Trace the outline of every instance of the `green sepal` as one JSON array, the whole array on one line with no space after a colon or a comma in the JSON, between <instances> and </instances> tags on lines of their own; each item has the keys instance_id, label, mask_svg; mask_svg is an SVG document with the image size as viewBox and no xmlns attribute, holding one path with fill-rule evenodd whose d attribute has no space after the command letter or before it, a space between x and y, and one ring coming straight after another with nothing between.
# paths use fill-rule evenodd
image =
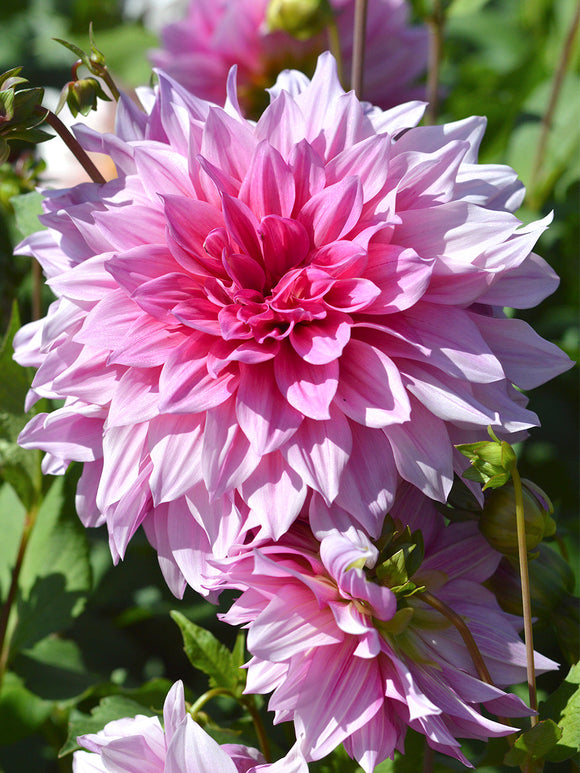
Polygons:
<instances>
[{"instance_id":1,"label":"green sepal","mask_svg":"<svg viewBox=\"0 0 580 773\"><path fill-rule=\"evenodd\" d=\"M517 466L517 457L512 447L505 441L500 441L489 426L488 433L492 439L491 441L481 441L469 444L460 444L455 447L470 460L472 466L463 473L464 478L484 484L483 488L497 488L505 484L511 478L511 471Z\"/></svg>"}]
</instances>

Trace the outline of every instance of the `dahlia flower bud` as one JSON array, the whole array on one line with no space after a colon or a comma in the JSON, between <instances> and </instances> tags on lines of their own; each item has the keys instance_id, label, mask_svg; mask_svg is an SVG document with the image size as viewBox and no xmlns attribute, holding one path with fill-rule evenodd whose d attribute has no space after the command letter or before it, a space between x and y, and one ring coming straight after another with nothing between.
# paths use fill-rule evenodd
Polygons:
<instances>
[{"instance_id":1,"label":"dahlia flower bud","mask_svg":"<svg viewBox=\"0 0 580 773\"><path fill-rule=\"evenodd\" d=\"M551 621L555 611L561 609L562 604L574 589L574 574L567 562L555 551L546 544L538 544L537 555L530 564L530 587L531 603L533 615L541 620ZM508 558L503 558L494 574L490 579L489 585L504 610L518 616L522 615L521 588L518 567Z\"/></svg>"},{"instance_id":2,"label":"dahlia flower bud","mask_svg":"<svg viewBox=\"0 0 580 773\"><path fill-rule=\"evenodd\" d=\"M504 486L491 492L486 500L479 523L480 530L494 549L506 555L517 554L518 547L515 507L515 495L513 483L509 483ZM522 485L526 534L526 546L528 551L535 549L545 536L551 536L555 531L555 523L551 516L553 506L545 493L530 481L522 478Z\"/></svg>"},{"instance_id":3,"label":"dahlia flower bud","mask_svg":"<svg viewBox=\"0 0 580 773\"><path fill-rule=\"evenodd\" d=\"M328 0L270 0L266 13L266 25L270 32L280 30L288 33L294 37L301 40L308 39L324 29L333 18L333 12Z\"/></svg>"},{"instance_id":4,"label":"dahlia flower bud","mask_svg":"<svg viewBox=\"0 0 580 773\"><path fill-rule=\"evenodd\" d=\"M94 77L89 77L69 82L63 87L56 111L57 114L66 104L75 118L79 113L85 116L92 110L97 110L98 100L112 101L104 91L99 82Z\"/></svg>"},{"instance_id":5,"label":"dahlia flower bud","mask_svg":"<svg viewBox=\"0 0 580 773\"><path fill-rule=\"evenodd\" d=\"M50 139L50 135L35 127L44 121L45 113L40 109L44 93L42 87L22 88L27 83L26 79L18 76L22 67L17 67L0 74L0 163L4 163L8 159L10 151L8 142L12 140L21 140L35 143Z\"/></svg>"}]
</instances>

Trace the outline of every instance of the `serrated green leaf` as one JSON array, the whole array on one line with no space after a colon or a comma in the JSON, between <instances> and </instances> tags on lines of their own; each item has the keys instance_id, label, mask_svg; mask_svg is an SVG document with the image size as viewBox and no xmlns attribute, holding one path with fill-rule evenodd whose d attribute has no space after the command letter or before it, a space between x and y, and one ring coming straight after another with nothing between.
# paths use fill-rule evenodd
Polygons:
<instances>
[{"instance_id":1,"label":"serrated green leaf","mask_svg":"<svg viewBox=\"0 0 580 773\"><path fill-rule=\"evenodd\" d=\"M38 730L50 714L52 709L52 704L39 698L26 689L21 679L15 674L7 671L3 678L0 694L0 746L12 744L28 736Z\"/></svg>"},{"instance_id":2,"label":"serrated green leaf","mask_svg":"<svg viewBox=\"0 0 580 773\"><path fill-rule=\"evenodd\" d=\"M504 759L504 763L509 766L523 766L528 760L535 761L539 761L544 760L549 752L556 746L562 735L562 730L552 720L548 719L540 722L535 726L521 734L516 740L513 746L506 755Z\"/></svg>"},{"instance_id":3,"label":"serrated green leaf","mask_svg":"<svg viewBox=\"0 0 580 773\"><path fill-rule=\"evenodd\" d=\"M570 759L580 762L580 662L571 667L565 679L555 692L544 702L540 706L540 716L549 718L556 722L562 731L562 735L558 742L557 746L548 753L547 759L552 762L561 762Z\"/></svg>"},{"instance_id":4,"label":"serrated green leaf","mask_svg":"<svg viewBox=\"0 0 580 773\"><path fill-rule=\"evenodd\" d=\"M157 712L126 696L114 695L103 698L97 707L92 710L90 716L75 709L71 711L69 722L69 731L67 739L59 753L60 758L80 748L75 740L78 736L101 731L105 725L112 721L138 715L155 716Z\"/></svg>"},{"instance_id":5,"label":"serrated green leaf","mask_svg":"<svg viewBox=\"0 0 580 773\"><path fill-rule=\"evenodd\" d=\"M178 611L173 611L170 615L180 628L183 637L185 654L195 668L204 672L210 677L209 682L211 687L221 687L231 691L235 695L241 695L245 684L245 673L239 666L232 653L207 630L193 623Z\"/></svg>"},{"instance_id":6,"label":"serrated green leaf","mask_svg":"<svg viewBox=\"0 0 580 773\"><path fill-rule=\"evenodd\" d=\"M74 500L77 472L72 470L64 478L59 478L53 483L40 507L25 554L20 575L16 608L13 615L14 630L11 641L11 655L34 644L53 632L64 630L83 609L87 594L91 587L91 569L85 532L74 510Z\"/></svg>"},{"instance_id":7,"label":"serrated green leaf","mask_svg":"<svg viewBox=\"0 0 580 773\"><path fill-rule=\"evenodd\" d=\"M37 231L47 228L39 222L38 218L43 212L42 207L43 195L37 192L32 192L13 197L11 201L15 214L16 225L23 238L24 238Z\"/></svg>"}]
</instances>

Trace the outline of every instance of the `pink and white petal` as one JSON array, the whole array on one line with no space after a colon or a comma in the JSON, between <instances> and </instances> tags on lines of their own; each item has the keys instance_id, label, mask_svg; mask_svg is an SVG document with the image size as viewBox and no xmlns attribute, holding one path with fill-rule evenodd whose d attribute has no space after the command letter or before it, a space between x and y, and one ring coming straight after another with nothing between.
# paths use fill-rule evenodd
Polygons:
<instances>
[{"instance_id":1,"label":"pink and white petal","mask_svg":"<svg viewBox=\"0 0 580 773\"><path fill-rule=\"evenodd\" d=\"M362 187L359 177L351 176L333 185L328 186L310 198L300 212L298 218L312 237L315 246L319 247L326 243L340 239L351 231L360 218L363 200Z\"/></svg>"},{"instance_id":2,"label":"pink and white petal","mask_svg":"<svg viewBox=\"0 0 580 773\"><path fill-rule=\"evenodd\" d=\"M286 462L280 452L275 452L262 457L258 466L241 485L241 493L248 506L257 514L262 526L261 533L277 541L286 532L299 515L306 498L307 488L303 480Z\"/></svg>"},{"instance_id":3,"label":"pink and white petal","mask_svg":"<svg viewBox=\"0 0 580 773\"><path fill-rule=\"evenodd\" d=\"M364 274L380 291L380 296L363 311L368 314L389 314L407 309L412 306L425 294L431 278L433 262L419 257L414 250L390 244L384 244L372 239L368 251L368 263Z\"/></svg>"},{"instance_id":4,"label":"pink and white petal","mask_svg":"<svg viewBox=\"0 0 580 773\"><path fill-rule=\"evenodd\" d=\"M531 308L537 305L556 290L560 281L558 276L548 264L538 255L531 253L528 258L515 268L494 275L489 289L478 298L478 302L500 307L509 306L516 308Z\"/></svg>"},{"instance_id":5,"label":"pink and white petal","mask_svg":"<svg viewBox=\"0 0 580 773\"><path fill-rule=\"evenodd\" d=\"M257 147L248 170L239 191L239 199L249 206L253 213L260 219L270 215L276 215L286 218L290 217L294 207L295 197L294 178L290 168L276 149L270 144L269 140L264 140Z\"/></svg>"},{"instance_id":6,"label":"pink and white petal","mask_svg":"<svg viewBox=\"0 0 580 773\"><path fill-rule=\"evenodd\" d=\"M530 389L544 383L570 368L572 363L565 353L555 345L543 339L523 320L515 319L500 319L468 312L469 317L473 321L496 356L502 362L507 378L522 389Z\"/></svg>"},{"instance_id":7,"label":"pink and white petal","mask_svg":"<svg viewBox=\"0 0 580 773\"><path fill-rule=\"evenodd\" d=\"M329 409L330 405L335 395L338 384L339 366L337 359L327 364L312 365L297 354L292 346L284 341L274 361L274 372L277 385L281 393L289 404L306 416L313 419L321 420L330 418Z\"/></svg>"},{"instance_id":8,"label":"pink and white petal","mask_svg":"<svg viewBox=\"0 0 580 773\"><path fill-rule=\"evenodd\" d=\"M340 357L350 338L351 317L340 311L328 311L324 319L312 321L307 324L299 324L294 326L290 333L289 339L296 353L309 364L316 365L322 365L330 363Z\"/></svg>"},{"instance_id":9,"label":"pink and white petal","mask_svg":"<svg viewBox=\"0 0 580 773\"><path fill-rule=\"evenodd\" d=\"M393 424L383 430L390 443L397 468L401 477L413 484L431 498L442 502L446 501L453 482L453 471L451 447L444 421L436 417L418 401L411 397L411 416L409 421L401 425Z\"/></svg>"},{"instance_id":10,"label":"pink and white petal","mask_svg":"<svg viewBox=\"0 0 580 773\"><path fill-rule=\"evenodd\" d=\"M255 469L260 461L260 455L255 451L239 425L235 410L235 401L231 399L215 409L207 411L203 436L203 444L201 452L201 467L203 479L212 499L221 497L227 491L237 488Z\"/></svg>"},{"instance_id":11,"label":"pink and white petal","mask_svg":"<svg viewBox=\"0 0 580 773\"><path fill-rule=\"evenodd\" d=\"M339 492L342 474L352 451L352 436L348 422L342 413L332 405L330 409L330 421L319 421L305 419L292 438L281 450L291 467L302 477L306 484L321 493L328 505L335 500Z\"/></svg>"},{"instance_id":12,"label":"pink and white petal","mask_svg":"<svg viewBox=\"0 0 580 773\"><path fill-rule=\"evenodd\" d=\"M164 769L164 773L238 773L235 764L217 742L212 739L194 720L188 715L176 730L171 741L168 745Z\"/></svg>"},{"instance_id":13,"label":"pink and white petal","mask_svg":"<svg viewBox=\"0 0 580 773\"><path fill-rule=\"evenodd\" d=\"M340 361L340 378L335 400L335 404L339 407L341 411L354 421L368 427L381 428L395 423L400 424L409 420L410 413L410 404L397 367L390 358L378 349L362 341L353 338L345 349Z\"/></svg>"},{"instance_id":14,"label":"pink and white petal","mask_svg":"<svg viewBox=\"0 0 580 773\"><path fill-rule=\"evenodd\" d=\"M146 442L148 423L134 425L108 428L104 433L103 442L103 470L97 494L97 503L100 509L104 510L111 505L119 501L131 488L139 476L142 461L147 456Z\"/></svg>"},{"instance_id":15,"label":"pink and white petal","mask_svg":"<svg viewBox=\"0 0 580 773\"><path fill-rule=\"evenodd\" d=\"M303 417L282 395L276 383L273 367L270 361L251 365L240 363L240 381L236 402L236 414L240 426L255 452L261 456L276 450L290 439L301 424Z\"/></svg>"},{"instance_id":16,"label":"pink and white petal","mask_svg":"<svg viewBox=\"0 0 580 773\"><path fill-rule=\"evenodd\" d=\"M202 479L202 469L201 464L203 441L204 419L203 415L186 416L180 415L162 415L149 423L148 434L148 446L153 468L150 479L150 487L155 505L177 499Z\"/></svg>"},{"instance_id":17,"label":"pink and white petal","mask_svg":"<svg viewBox=\"0 0 580 773\"><path fill-rule=\"evenodd\" d=\"M151 419L159 413L158 407L159 399L159 378L160 368L153 368L143 369L129 368L123 375L117 385L110 404L106 424L107 428L115 426L124 426L130 424L137 424Z\"/></svg>"}]
</instances>

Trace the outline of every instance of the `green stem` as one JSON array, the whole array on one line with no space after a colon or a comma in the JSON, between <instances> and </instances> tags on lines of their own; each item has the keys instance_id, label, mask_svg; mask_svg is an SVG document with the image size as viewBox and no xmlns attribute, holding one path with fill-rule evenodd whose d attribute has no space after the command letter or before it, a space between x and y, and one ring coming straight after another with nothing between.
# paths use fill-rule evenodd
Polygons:
<instances>
[{"instance_id":1,"label":"green stem","mask_svg":"<svg viewBox=\"0 0 580 773\"><path fill-rule=\"evenodd\" d=\"M249 712L252 718L261 749L266 762L272 762L272 758L269 743L261 717L254 703L253 699L242 699L240 702Z\"/></svg>"},{"instance_id":2,"label":"green stem","mask_svg":"<svg viewBox=\"0 0 580 773\"><path fill-rule=\"evenodd\" d=\"M42 277L42 270L40 265L36 260L32 264L32 319L37 320L41 318L42 314L42 286L43 282Z\"/></svg>"},{"instance_id":3,"label":"green stem","mask_svg":"<svg viewBox=\"0 0 580 773\"><path fill-rule=\"evenodd\" d=\"M103 66L102 71L98 74L107 85L112 95L116 102L118 102L120 98L120 92L115 83L109 71L106 66Z\"/></svg>"},{"instance_id":4,"label":"green stem","mask_svg":"<svg viewBox=\"0 0 580 773\"><path fill-rule=\"evenodd\" d=\"M366 30L367 6L367 0L356 0L355 8L353 46L353 53L351 75L351 87L355 92L358 98L362 100L363 86L364 61Z\"/></svg>"},{"instance_id":5,"label":"green stem","mask_svg":"<svg viewBox=\"0 0 580 773\"><path fill-rule=\"evenodd\" d=\"M530 190L533 195L542 168L545 152L554 114L569 61L573 50L574 40L580 24L580 1L576 9L560 58L553 80L549 103L545 113L542 119L540 135L535 156L530 186Z\"/></svg>"},{"instance_id":6,"label":"green stem","mask_svg":"<svg viewBox=\"0 0 580 773\"><path fill-rule=\"evenodd\" d=\"M528 569L524 509L523 494L521 480L517 469L514 465L511 471L515 495L516 517L518 544L518 551L524 623L524 631L527 665L527 674L530 708L537 712L537 701L535 675L530 591ZM531 726L533 727L538 724L538 716L531 716Z\"/></svg>"},{"instance_id":7,"label":"green stem","mask_svg":"<svg viewBox=\"0 0 580 773\"><path fill-rule=\"evenodd\" d=\"M37 106L34 111L43 115L47 123L52 127L65 143L69 149L85 170L93 182L101 184L107 182L101 174L86 152L60 119L56 115L46 108Z\"/></svg>"},{"instance_id":8,"label":"green stem","mask_svg":"<svg viewBox=\"0 0 580 773\"><path fill-rule=\"evenodd\" d=\"M252 698L250 697L238 697L233 692L226 688L213 688L205 693L190 707L189 712L194 720L203 706L214 698L220 695L226 695L237 701L240 705L250 713L260 745L263 754L267 763L272 761L269 743L261 718Z\"/></svg>"},{"instance_id":9,"label":"green stem","mask_svg":"<svg viewBox=\"0 0 580 773\"><path fill-rule=\"evenodd\" d=\"M344 86L344 71L338 26L334 15L327 28L327 33L329 49L336 61L337 67L337 72L340 83Z\"/></svg>"},{"instance_id":10,"label":"green stem","mask_svg":"<svg viewBox=\"0 0 580 773\"><path fill-rule=\"evenodd\" d=\"M33 506L25 517L24 525L20 543L14 567L12 571L12 576L11 583L5 604L0 615L0 688L7 667L10 653L10 637L8 634L8 627L11 611L17 595L19 578L26 550L36 519L38 511L37 507Z\"/></svg>"},{"instance_id":11,"label":"green stem","mask_svg":"<svg viewBox=\"0 0 580 773\"><path fill-rule=\"evenodd\" d=\"M220 695L227 695L235 699L236 699L233 693L226 688L214 688L205 693L190 707L189 712L194 720L204 705L214 698Z\"/></svg>"},{"instance_id":12,"label":"green stem","mask_svg":"<svg viewBox=\"0 0 580 773\"><path fill-rule=\"evenodd\" d=\"M438 112L440 71L443 48L445 17L442 0L435 0L434 6L432 14L428 17L427 21L430 32L429 41L429 54L427 84L427 98L428 106L426 114L426 123L430 125L434 124L436 120Z\"/></svg>"}]
</instances>

